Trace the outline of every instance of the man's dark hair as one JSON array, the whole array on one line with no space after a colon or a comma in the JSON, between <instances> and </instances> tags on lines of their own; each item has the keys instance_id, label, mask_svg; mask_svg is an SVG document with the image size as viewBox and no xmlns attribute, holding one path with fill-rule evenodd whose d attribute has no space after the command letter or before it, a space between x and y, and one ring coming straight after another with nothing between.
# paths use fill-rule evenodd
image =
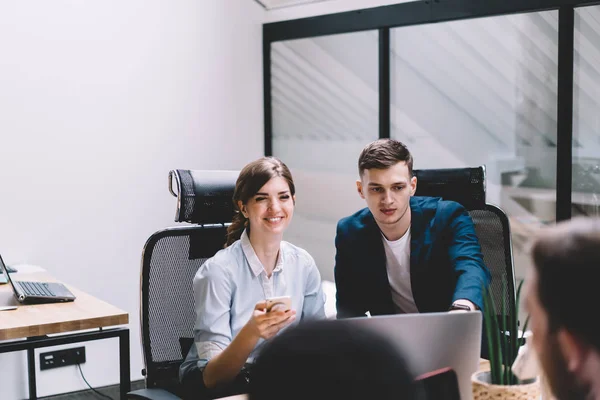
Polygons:
<instances>
[{"instance_id":1,"label":"man's dark hair","mask_svg":"<svg viewBox=\"0 0 600 400\"><path fill-rule=\"evenodd\" d=\"M541 304L547 313L551 331L564 328L600 351L600 325L595 319L599 302L598 292L600 288L600 219L578 217L542 231L540 235L533 244L532 253L537 276L537 294Z\"/></svg>"},{"instance_id":2,"label":"man's dark hair","mask_svg":"<svg viewBox=\"0 0 600 400\"><path fill-rule=\"evenodd\" d=\"M362 176L364 171L368 169L386 169L400 162L406 162L410 174L412 177L413 159L411 154L407 147L402 142L392 139L380 139L370 143L364 147L359 157L358 163L359 175Z\"/></svg>"},{"instance_id":3,"label":"man's dark hair","mask_svg":"<svg viewBox=\"0 0 600 400\"><path fill-rule=\"evenodd\" d=\"M338 320L325 320L321 321L302 323L283 332L265 344L252 368L248 394L250 400L341 399L366 399L375 397L382 400L394 399L401 400L410 400L417 399L419 389L403 357L396 347L378 333Z\"/></svg>"}]
</instances>

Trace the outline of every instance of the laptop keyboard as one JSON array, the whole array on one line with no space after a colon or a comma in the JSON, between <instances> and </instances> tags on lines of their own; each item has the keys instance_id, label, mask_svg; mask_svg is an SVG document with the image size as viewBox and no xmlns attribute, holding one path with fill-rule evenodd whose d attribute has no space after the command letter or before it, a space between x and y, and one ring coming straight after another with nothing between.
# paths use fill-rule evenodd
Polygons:
<instances>
[{"instance_id":1,"label":"laptop keyboard","mask_svg":"<svg viewBox=\"0 0 600 400\"><path fill-rule=\"evenodd\" d=\"M19 281L19 283L24 292L28 296L35 296L52 297L57 295L48 287L50 286L46 283L38 282L33 282Z\"/></svg>"}]
</instances>

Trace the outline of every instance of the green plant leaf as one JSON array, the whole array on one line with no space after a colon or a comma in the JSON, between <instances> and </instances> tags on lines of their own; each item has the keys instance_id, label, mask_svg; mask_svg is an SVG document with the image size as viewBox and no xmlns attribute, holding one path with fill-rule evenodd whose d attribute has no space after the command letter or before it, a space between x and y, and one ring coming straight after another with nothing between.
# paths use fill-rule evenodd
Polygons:
<instances>
[{"instance_id":1,"label":"green plant leaf","mask_svg":"<svg viewBox=\"0 0 600 400\"><path fill-rule=\"evenodd\" d=\"M490 315L490 301L488 291L484 285L482 288L483 294L483 315L486 332L487 343L488 347L488 355L490 364L490 368L491 380L492 384L498 384L499 379L497 375L498 371L497 366L496 354L497 355L496 349L494 346L493 333L493 329L491 320Z\"/></svg>"},{"instance_id":2,"label":"green plant leaf","mask_svg":"<svg viewBox=\"0 0 600 400\"><path fill-rule=\"evenodd\" d=\"M511 299L511 303L513 312L511 316L511 365L510 376L511 384L517 384L517 379L512 372L512 364L516 358L519 348L522 344L521 338L518 336L519 331L519 312L520 298L522 291L524 280L520 280L517 289L516 294L516 298Z\"/></svg>"},{"instance_id":3,"label":"green plant leaf","mask_svg":"<svg viewBox=\"0 0 600 400\"><path fill-rule=\"evenodd\" d=\"M484 319L486 326L488 341L488 349L490 360L490 370L492 378L492 383L501 385L503 369L503 362L499 324L498 325L497 314L491 293L489 289L484 287L483 291L484 295Z\"/></svg>"}]
</instances>

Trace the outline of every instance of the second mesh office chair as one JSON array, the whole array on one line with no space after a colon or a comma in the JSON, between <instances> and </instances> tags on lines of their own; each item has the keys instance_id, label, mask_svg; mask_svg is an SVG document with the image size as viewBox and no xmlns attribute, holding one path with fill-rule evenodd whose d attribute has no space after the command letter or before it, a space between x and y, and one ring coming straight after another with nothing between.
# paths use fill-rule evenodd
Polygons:
<instances>
[{"instance_id":1,"label":"second mesh office chair","mask_svg":"<svg viewBox=\"0 0 600 400\"><path fill-rule=\"evenodd\" d=\"M491 289L497 311L501 310L503 285L502 280L506 280L506 305L507 315L513 315L516 305L514 268L509 220L504 211L495 205L486 203L485 176L485 166L471 168L443 169L433 169L413 170L414 174L417 178L417 185L416 196L425 196L440 197L446 200L456 201L465 207L473 220L482 251L485 263L489 269L492 276Z\"/></svg>"},{"instance_id":2,"label":"second mesh office chair","mask_svg":"<svg viewBox=\"0 0 600 400\"><path fill-rule=\"evenodd\" d=\"M145 367L142 373L145 377L146 389L129 392L128 399L179 400L180 388L178 377L179 367L193 341L193 326L196 318L195 313L192 280L199 267L224 246L227 225L231 222L233 214L232 196L239 171L202 171L174 170L169 173L169 190L177 197L176 222L187 222L195 225L168 228L154 233L148 240L143 250L141 278L141 332ZM177 186L177 191L173 191L173 184Z\"/></svg>"}]
</instances>

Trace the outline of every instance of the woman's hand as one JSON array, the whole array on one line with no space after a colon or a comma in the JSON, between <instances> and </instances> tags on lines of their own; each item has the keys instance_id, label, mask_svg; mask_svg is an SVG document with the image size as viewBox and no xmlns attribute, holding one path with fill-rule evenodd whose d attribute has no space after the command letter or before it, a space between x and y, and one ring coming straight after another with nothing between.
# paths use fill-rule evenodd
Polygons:
<instances>
[{"instance_id":1,"label":"woman's hand","mask_svg":"<svg viewBox=\"0 0 600 400\"><path fill-rule=\"evenodd\" d=\"M252 315L246 326L254 336L265 339L269 339L277 334L282 329L292 323L296 317L296 313L294 310L280 311L274 310L266 311L266 301L259 301L256 305Z\"/></svg>"}]
</instances>

